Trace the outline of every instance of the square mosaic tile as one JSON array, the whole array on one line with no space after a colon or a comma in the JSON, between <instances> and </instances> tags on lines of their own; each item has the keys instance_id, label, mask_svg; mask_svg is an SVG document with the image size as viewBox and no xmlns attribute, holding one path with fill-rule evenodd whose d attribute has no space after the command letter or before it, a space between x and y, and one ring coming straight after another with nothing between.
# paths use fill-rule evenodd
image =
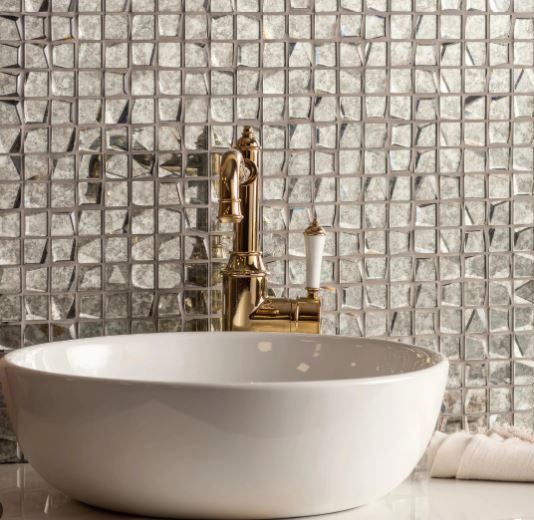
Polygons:
<instances>
[{"instance_id":1,"label":"square mosaic tile","mask_svg":"<svg viewBox=\"0 0 534 520\"><path fill-rule=\"evenodd\" d=\"M329 230L323 269L324 333L389 338L441 350L452 361L442 427L449 430L513 421L520 426L534 426L534 2L524 0L2 0L0 10L0 344L5 349L54 340L151 331L210 330L220 329L221 273L231 242L231 228L217 224L217 185L212 158L230 146L246 123L256 128L263 146L263 246L274 292L291 296L301 293L305 267L302 231L314 213ZM0 451L5 461L15 458L14 439L0 407Z\"/></svg>"}]
</instances>

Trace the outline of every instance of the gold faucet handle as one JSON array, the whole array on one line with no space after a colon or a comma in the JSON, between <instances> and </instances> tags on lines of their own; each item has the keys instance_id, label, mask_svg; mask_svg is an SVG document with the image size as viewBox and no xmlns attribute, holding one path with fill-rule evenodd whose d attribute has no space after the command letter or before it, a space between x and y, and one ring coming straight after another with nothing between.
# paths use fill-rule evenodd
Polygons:
<instances>
[{"instance_id":1,"label":"gold faucet handle","mask_svg":"<svg viewBox=\"0 0 534 520\"><path fill-rule=\"evenodd\" d=\"M323 227L319 225L317 218L315 218L311 225L304 231L306 262L306 288L308 297L315 300L319 298L322 261L326 237L326 232Z\"/></svg>"}]
</instances>

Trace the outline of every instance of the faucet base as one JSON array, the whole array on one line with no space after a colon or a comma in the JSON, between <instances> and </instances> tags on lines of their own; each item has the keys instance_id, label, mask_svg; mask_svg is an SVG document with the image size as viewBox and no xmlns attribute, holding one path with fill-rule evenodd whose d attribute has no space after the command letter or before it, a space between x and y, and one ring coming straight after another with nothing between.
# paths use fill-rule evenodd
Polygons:
<instances>
[{"instance_id":1,"label":"faucet base","mask_svg":"<svg viewBox=\"0 0 534 520\"><path fill-rule=\"evenodd\" d=\"M268 298L253 312L250 318L250 330L265 332L283 332L317 334L320 332L320 301L317 299L313 300L309 298L288 299L280 298Z\"/></svg>"},{"instance_id":2,"label":"faucet base","mask_svg":"<svg viewBox=\"0 0 534 520\"><path fill-rule=\"evenodd\" d=\"M228 331L245 330L250 330L250 314L261 305L267 292L267 272L264 266L261 253L257 252L233 252L226 267L223 271L223 329Z\"/></svg>"},{"instance_id":3,"label":"faucet base","mask_svg":"<svg viewBox=\"0 0 534 520\"><path fill-rule=\"evenodd\" d=\"M316 334L320 332L320 299L314 294L309 293L307 297L295 299L277 298L266 297L267 293L267 272L263 263L262 254L258 252L232 252L227 266L223 271L223 329L229 331L286 332L292 332Z\"/></svg>"}]
</instances>

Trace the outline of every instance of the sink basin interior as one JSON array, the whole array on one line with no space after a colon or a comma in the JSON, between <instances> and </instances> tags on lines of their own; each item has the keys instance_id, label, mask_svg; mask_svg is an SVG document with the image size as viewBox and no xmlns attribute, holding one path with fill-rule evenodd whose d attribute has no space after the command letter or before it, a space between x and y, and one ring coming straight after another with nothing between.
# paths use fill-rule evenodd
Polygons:
<instances>
[{"instance_id":1,"label":"sink basin interior","mask_svg":"<svg viewBox=\"0 0 534 520\"><path fill-rule=\"evenodd\" d=\"M140 381L166 383L211 384L274 383L356 379L401 374L431 367L441 361L441 355L415 347L382 341L343 337L277 334L227 333L182 333L178 335L160 333L121 337L92 338L30 347L11 353L10 362L23 368L74 377L93 377L125 381Z\"/></svg>"}]
</instances>

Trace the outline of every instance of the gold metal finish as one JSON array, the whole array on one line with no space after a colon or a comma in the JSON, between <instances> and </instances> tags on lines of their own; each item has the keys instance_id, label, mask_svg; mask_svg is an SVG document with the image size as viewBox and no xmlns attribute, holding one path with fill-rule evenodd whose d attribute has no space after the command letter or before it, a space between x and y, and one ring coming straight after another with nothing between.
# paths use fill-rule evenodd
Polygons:
<instances>
[{"instance_id":1,"label":"gold metal finish","mask_svg":"<svg viewBox=\"0 0 534 520\"><path fill-rule=\"evenodd\" d=\"M259 192L260 146L251 127L246 126L235 148L225 153L219 167L213 168L219 170L220 184L219 221L234 223L234 234L233 249L228 263L223 272L223 330L232 331L245 331L319 333L321 304L318 291L312 292L308 289L308 297L295 299L273 298L268 296L267 283L268 274L263 263L262 254L258 247L259 225ZM315 232L319 229L324 230L315 221L306 231Z\"/></svg>"},{"instance_id":2,"label":"gold metal finish","mask_svg":"<svg viewBox=\"0 0 534 520\"><path fill-rule=\"evenodd\" d=\"M306 288L308 299L315 301L319 299L319 290L316 288L310 288L308 287Z\"/></svg>"},{"instance_id":3,"label":"gold metal finish","mask_svg":"<svg viewBox=\"0 0 534 520\"><path fill-rule=\"evenodd\" d=\"M304 232L305 235L309 236L326 235L326 232L323 227L319 225L317 218L315 218L312 223Z\"/></svg>"},{"instance_id":4,"label":"gold metal finish","mask_svg":"<svg viewBox=\"0 0 534 520\"><path fill-rule=\"evenodd\" d=\"M239 192L240 184L243 174L244 160L241 154L236 151L228 151L223 157L219 172L219 178L220 182L219 187L219 220L223 223L239 223L244 219L241 210L241 200Z\"/></svg>"}]
</instances>

